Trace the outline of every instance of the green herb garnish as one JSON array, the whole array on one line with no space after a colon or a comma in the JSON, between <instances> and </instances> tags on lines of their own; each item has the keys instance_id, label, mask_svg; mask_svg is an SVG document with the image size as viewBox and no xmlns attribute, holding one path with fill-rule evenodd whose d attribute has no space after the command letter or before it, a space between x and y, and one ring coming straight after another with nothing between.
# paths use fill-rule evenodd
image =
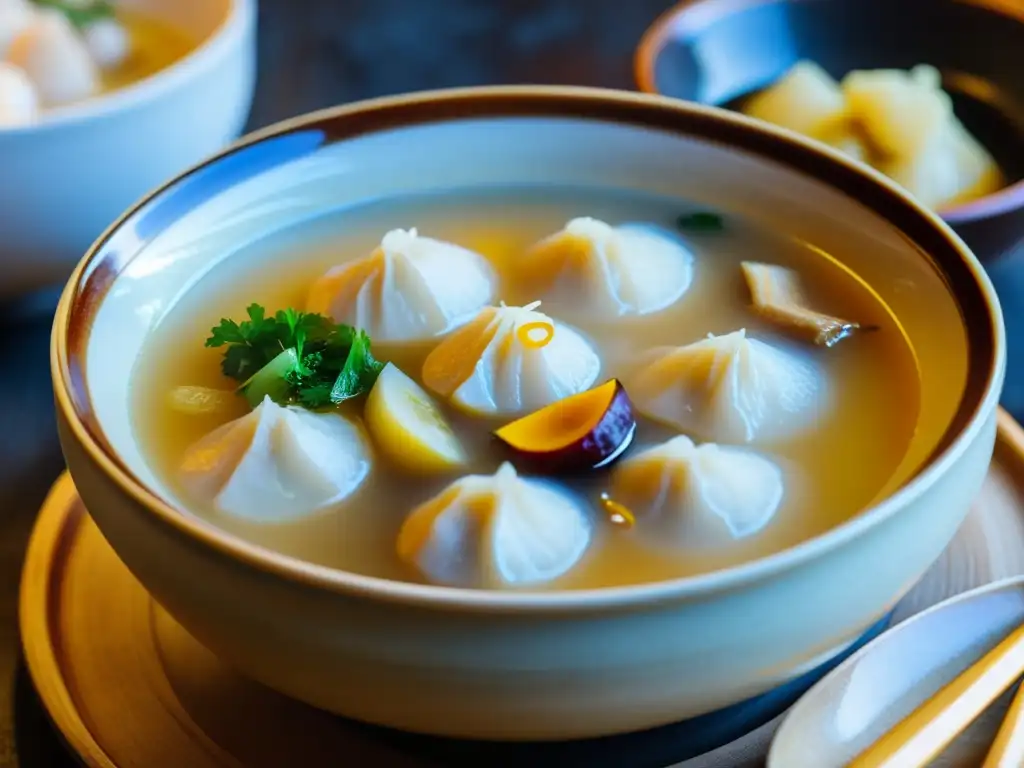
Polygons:
<instances>
[{"instance_id":1,"label":"green herb garnish","mask_svg":"<svg viewBox=\"0 0 1024 768\"><path fill-rule=\"evenodd\" d=\"M696 231L700 232L721 231L724 227L723 219L720 215L709 212L695 212L681 215L676 219L676 224L679 229L686 231Z\"/></svg>"},{"instance_id":2,"label":"green herb garnish","mask_svg":"<svg viewBox=\"0 0 1024 768\"><path fill-rule=\"evenodd\" d=\"M107 0L34 0L35 4L41 7L56 9L62 12L72 24L80 29L98 21L112 18L116 15L113 4Z\"/></svg>"},{"instance_id":3,"label":"green herb garnish","mask_svg":"<svg viewBox=\"0 0 1024 768\"><path fill-rule=\"evenodd\" d=\"M254 304L247 308L248 319L238 322L225 318L214 328L206 342L206 347L226 347L221 366L226 375L242 383L240 390L254 408L267 396L279 404L297 404L312 409L325 407L364 394L370 390L383 367L371 354L369 337L364 331L336 323L318 314L300 312L293 309L282 310L269 317L262 306Z\"/></svg>"}]
</instances>

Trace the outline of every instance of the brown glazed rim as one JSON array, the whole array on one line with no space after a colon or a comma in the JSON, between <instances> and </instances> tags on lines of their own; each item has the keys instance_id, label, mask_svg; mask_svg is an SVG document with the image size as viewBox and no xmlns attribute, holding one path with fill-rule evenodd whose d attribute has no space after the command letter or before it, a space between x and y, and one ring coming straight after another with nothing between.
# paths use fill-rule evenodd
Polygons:
<instances>
[{"instance_id":1,"label":"brown glazed rim","mask_svg":"<svg viewBox=\"0 0 1024 768\"><path fill-rule=\"evenodd\" d=\"M661 95L656 86L654 71L657 60L665 46L673 37L675 22L686 11L700 10L702 24L709 24L730 15L758 5L777 3L781 0L683 0L659 16L643 34L634 54L634 79L641 92ZM938 213L949 223L958 225L986 219L1024 207L1024 178L985 196L957 205L939 209ZM963 4L979 7L1001 15L1024 26L1024 4L1016 0L957 0Z\"/></svg>"},{"instance_id":2,"label":"brown glazed rim","mask_svg":"<svg viewBox=\"0 0 1024 768\"><path fill-rule=\"evenodd\" d=\"M178 535L250 569L310 587L376 601L489 612L586 611L615 606L624 608L729 588L763 578L820 555L865 532L912 501L953 464L996 409L1005 360L1002 320L996 296L981 266L947 225L884 177L812 142L725 110L636 93L569 87L508 86L446 90L379 99L322 111L274 125L249 136L164 185L127 212L100 237L77 266L62 295L53 330L50 358L56 402L73 438L128 499L148 511L169 535ZM967 384L957 411L936 452L912 480L882 502L824 534L782 552L721 571L652 584L561 592L492 592L410 584L354 574L305 562L243 541L190 514L175 509L137 479L112 448L94 414L84 373L89 330L105 295L130 260L104 253L103 245L143 207L195 173L245 147L266 139L304 130L320 130L333 142L393 128L465 119L539 117L593 120L672 132L747 151L831 184L898 227L924 253L958 300L967 330L970 360Z\"/></svg>"}]
</instances>

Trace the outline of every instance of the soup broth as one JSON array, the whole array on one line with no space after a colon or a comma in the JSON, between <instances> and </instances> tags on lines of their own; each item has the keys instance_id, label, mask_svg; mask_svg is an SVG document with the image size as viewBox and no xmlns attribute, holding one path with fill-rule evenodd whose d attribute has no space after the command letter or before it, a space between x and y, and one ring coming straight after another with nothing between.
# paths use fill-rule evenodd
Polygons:
<instances>
[{"instance_id":1,"label":"soup broth","mask_svg":"<svg viewBox=\"0 0 1024 768\"><path fill-rule=\"evenodd\" d=\"M182 59L196 47L196 43L188 34L169 23L129 9L117 9L117 19L125 28L131 41L131 50L125 60L114 67L101 71L102 92L108 92L125 87L151 76Z\"/></svg>"},{"instance_id":2,"label":"soup broth","mask_svg":"<svg viewBox=\"0 0 1024 768\"><path fill-rule=\"evenodd\" d=\"M754 337L792 348L819 364L831 391L832 404L805 433L751 446L782 466L787 488L779 511L761 531L722 547L679 550L644 535L642 519L632 527L613 525L599 499L609 486L607 471L553 479L585 499L593 527L592 543L575 568L539 588L577 589L657 581L711 571L774 553L828 530L895 490L916 468L901 466L919 417L919 375L913 349L896 319L867 286L829 255L809 245L726 216L722 230L681 233L694 255L693 282L685 295L671 307L647 316L570 323L590 341L601 358L600 381L626 378L641 353L653 347L685 344L744 328ZM466 468L429 477L411 477L376 452L369 477L354 494L332 508L294 523L258 524L217 513L207 499L195 497L178 482L178 467L187 448L213 429L250 411L242 397L232 412L185 417L168 406L169 393L181 384L226 388L238 386L220 372L222 350L203 347L210 330L222 318L240 318L253 301L273 310L288 307L304 308L310 284L331 267L370 253L388 229L416 226L422 234L475 250L493 264L500 282L497 298L511 305L524 305L538 297L518 292L509 270L529 247L578 216L593 216L612 223L643 222L672 231L688 205L678 200L622 192L553 188L510 188L392 199L334 212L240 249L208 272L169 309L138 362L132 385L136 430L157 475L186 508L219 527L269 549L326 566L395 580L422 581L396 554L396 536L408 513L465 473L493 474L507 455L491 436L492 430L512 420L470 417L440 403L470 458ZM828 348L797 344L754 314L739 264L748 259L796 269L815 305L875 328ZM373 352L421 383L422 363L434 344L391 345L374 342ZM680 433L637 414L637 432L628 456ZM545 300L541 310L557 320L570 308ZM360 415L362 399L341 405L346 414Z\"/></svg>"}]
</instances>

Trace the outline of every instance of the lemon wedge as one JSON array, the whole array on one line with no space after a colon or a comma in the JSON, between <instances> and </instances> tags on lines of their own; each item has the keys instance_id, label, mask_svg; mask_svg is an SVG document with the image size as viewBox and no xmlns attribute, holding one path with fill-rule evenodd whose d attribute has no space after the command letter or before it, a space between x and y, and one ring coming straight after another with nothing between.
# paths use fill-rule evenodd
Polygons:
<instances>
[{"instance_id":1,"label":"lemon wedge","mask_svg":"<svg viewBox=\"0 0 1024 768\"><path fill-rule=\"evenodd\" d=\"M388 363L378 377L367 399L364 416L371 435L378 446L391 460L406 470L421 473L441 472L465 464L466 456L463 448L434 401L419 385L393 364Z\"/></svg>"}]
</instances>

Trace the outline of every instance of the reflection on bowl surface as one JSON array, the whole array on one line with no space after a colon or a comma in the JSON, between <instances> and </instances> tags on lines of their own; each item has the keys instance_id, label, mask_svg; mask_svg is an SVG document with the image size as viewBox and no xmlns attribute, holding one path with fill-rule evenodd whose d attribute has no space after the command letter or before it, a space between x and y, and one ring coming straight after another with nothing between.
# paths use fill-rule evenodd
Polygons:
<instances>
[{"instance_id":1,"label":"reflection on bowl surface","mask_svg":"<svg viewBox=\"0 0 1024 768\"><path fill-rule=\"evenodd\" d=\"M985 273L942 224L897 189L795 137L714 110L603 90L522 87L440 92L371 102L312 115L263 132L168 184L123 217L81 263L60 303L54 337L54 374L64 450L80 493L114 549L163 605L211 650L275 689L353 718L438 735L516 740L584 737L639 730L711 712L768 690L834 656L880 618L940 553L963 518L989 463L1004 362L1001 317Z\"/></svg>"},{"instance_id":2,"label":"reflection on bowl surface","mask_svg":"<svg viewBox=\"0 0 1024 768\"><path fill-rule=\"evenodd\" d=\"M810 3L787 0L752 0L736 3L725 0L689 0L670 10L649 29L636 54L636 76L640 89L708 104L738 106L746 96L770 86L800 60L814 61L837 79L852 71L885 68L907 69L925 63L941 71L943 88L951 95L955 112L966 128L995 158L1009 185L978 200L941 211L983 260L1005 254L1021 241L1024 228L1024 153L1024 85L1017 75L1024 66L1024 13L1011 3L976 3L969 0L917 0L892 4L879 0L826 0Z\"/></svg>"}]
</instances>

